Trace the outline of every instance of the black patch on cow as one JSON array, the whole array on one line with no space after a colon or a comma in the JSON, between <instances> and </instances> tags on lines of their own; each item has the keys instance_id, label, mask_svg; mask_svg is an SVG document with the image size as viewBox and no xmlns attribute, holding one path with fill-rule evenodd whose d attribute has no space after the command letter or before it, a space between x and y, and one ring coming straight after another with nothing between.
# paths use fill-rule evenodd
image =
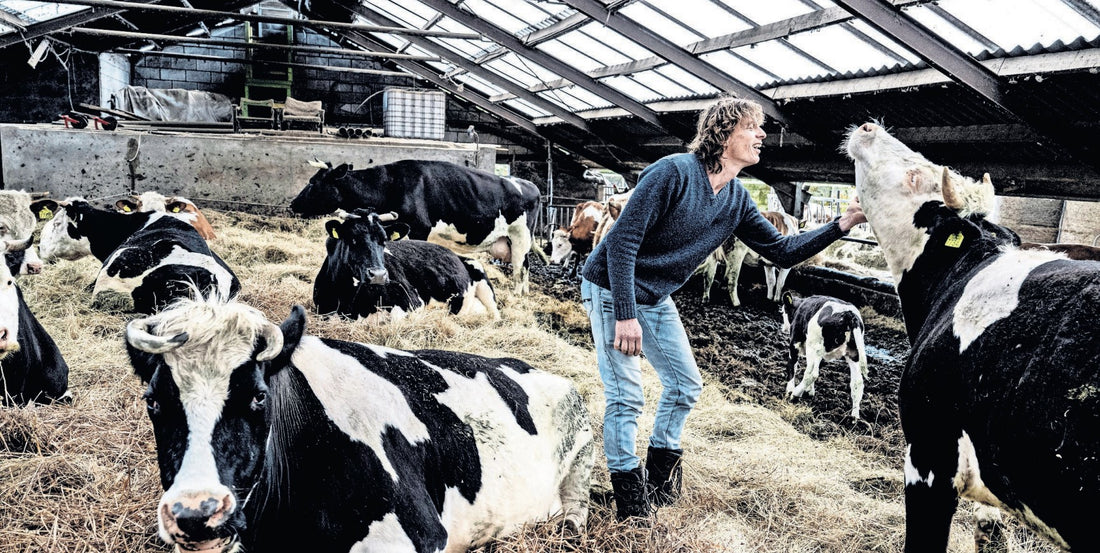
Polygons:
<instances>
[{"instance_id":1,"label":"black patch on cow","mask_svg":"<svg viewBox=\"0 0 1100 553\"><path fill-rule=\"evenodd\" d=\"M26 249L13 251L8 251L4 253L4 260L10 272L14 276L19 275L26 256Z\"/></svg>"},{"instance_id":2,"label":"black patch on cow","mask_svg":"<svg viewBox=\"0 0 1100 553\"><path fill-rule=\"evenodd\" d=\"M395 212L410 228L410 239L425 240L436 222L441 221L454 225L459 232L465 234L467 244L480 245L493 230L496 218L502 214L510 224L523 214L528 214L528 224L532 226L540 195L537 185L522 179L506 179L481 170L441 161L403 160L358 171L345 164L332 169L321 168L291 203L290 208L299 215L314 216L331 213L339 207L349 212L359 208L370 208L380 213Z\"/></svg>"},{"instance_id":3,"label":"black patch on cow","mask_svg":"<svg viewBox=\"0 0 1100 553\"><path fill-rule=\"evenodd\" d=\"M21 290L16 286L18 302L18 338L19 350L11 353L0 361L0 371L3 377L0 401L4 404L25 405L30 402L48 403L62 399L68 390L69 368L55 342L31 311L24 300Z\"/></svg>"}]
</instances>

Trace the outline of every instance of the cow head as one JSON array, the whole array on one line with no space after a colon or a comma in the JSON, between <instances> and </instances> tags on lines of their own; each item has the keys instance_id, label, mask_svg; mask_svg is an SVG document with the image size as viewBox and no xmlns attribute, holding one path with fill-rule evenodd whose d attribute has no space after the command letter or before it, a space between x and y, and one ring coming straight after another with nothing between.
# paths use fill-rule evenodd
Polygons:
<instances>
[{"instance_id":1,"label":"cow head","mask_svg":"<svg viewBox=\"0 0 1100 553\"><path fill-rule=\"evenodd\" d=\"M70 238L74 240L78 240L87 236L87 229L83 228L86 223L86 219L97 210L88 202L82 199L78 199L69 202L62 206L68 219L67 233Z\"/></svg>"},{"instance_id":2,"label":"cow head","mask_svg":"<svg viewBox=\"0 0 1100 553\"><path fill-rule=\"evenodd\" d=\"M566 260L572 252L572 246L569 239L570 235L566 229L558 228L553 231L551 240L552 250L550 257L550 264L564 264Z\"/></svg>"},{"instance_id":3,"label":"cow head","mask_svg":"<svg viewBox=\"0 0 1100 553\"><path fill-rule=\"evenodd\" d=\"M28 192L12 190L0 190L0 240L22 240L33 235L37 223L32 206L35 196Z\"/></svg>"},{"instance_id":4,"label":"cow head","mask_svg":"<svg viewBox=\"0 0 1100 553\"><path fill-rule=\"evenodd\" d=\"M46 222L41 231L39 242L39 252L43 261L50 262L60 259L75 260L91 254L89 241L85 236L74 240L69 234L68 229L70 222L65 207L76 201L84 202L84 198L70 197L62 201L43 199L32 203L31 208L38 220Z\"/></svg>"},{"instance_id":5,"label":"cow head","mask_svg":"<svg viewBox=\"0 0 1100 553\"><path fill-rule=\"evenodd\" d=\"M182 551L232 552L246 524L245 507L254 488L261 483L269 432L277 399L287 386L271 382L287 365L305 327L304 308L296 305L281 327L270 322L257 310L239 303L210 299L184 299L156 315L132 321L126 328L127 351L136 373L148 386L144 397L153 427L162 484L164 492L157 508L160 537Z\"/></svg>"},{"instance_id":6,"label":"cow head","mask_svg":"<svg viewBox=\"0 0 1100 553\"><path fill-rule=\"evenodd\" d=\"M159 211L170 214L186 222L194 227L204 239L209 240L215 238L214 231L206 218L194 203L186 198L178 196L167 197L155 191L147 191L139 195L132 195L128 198L119 199L114 205L114 209L123 213L129 213Z\"/></svg>"},{"instance_id":7,"label":"cow head","mask_svg":"<svg viewBox=\"0 0 1100 553\"><path fill-rule=\"evenodd\" d=\"M353 170L353 166L349 164L342 164L332 169L330 163L328 166L319 168L317 172L310 178L309 182L290 203L290 208L294 213L304 216L318 216L332 213L342 206L344 199L342 191L341 181L347 178L349 172Z\"/></svg>"},{"instance_id":8,"label":"cow head","mask_svg":"<svg viewBox=\"0 0 1100 553\"><path fill-rule=\"evenodd\" d=\"M383 285L389 282L389 276L385 266L386 242L399 239L407 234L409 230L408 225L393 222L397 217L396 212L380 215L368 210L359 209L340 220L331 220L325 223L328 236L326 243L327 257L325 262L338 269L333 274L346 275L350 272L352 286L367 285Z\"/></svg>"},{"instance_id":9,"label":"cow head","mask_svg":"<svg viewBox=\"0 0 1100 553\"><path fill-rule=\"evenodd\" d=\"M783 293L781 305L782 309L782 333L789 335L791 331L791 323L794 319L794 313L796 312L801 299L790 291Z\"/></svg>"},{"instance_id":10,"label":"cow head","mask_svg":"<svg viewBox=\"0 0 1100 553\"><path fill-rule=\"evenodd\" d=\"M13 276L6 263L0 265L0 360L19 350L18 335L19 329L20 296ZM24 241L0 241L0 247L5 255L20 248L26 249L29 244L29 239Z\"/></svg>"}]
</instances>

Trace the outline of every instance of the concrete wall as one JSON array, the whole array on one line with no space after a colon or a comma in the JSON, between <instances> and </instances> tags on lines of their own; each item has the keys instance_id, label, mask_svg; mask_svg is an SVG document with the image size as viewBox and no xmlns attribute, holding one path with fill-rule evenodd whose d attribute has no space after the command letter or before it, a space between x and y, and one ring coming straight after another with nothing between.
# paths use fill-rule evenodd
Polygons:
<instances>
[{"instance_id":1,"label":"concrete wall","mask_svg":"<svg viewBox=\"0 0 1100 553\"><path fill-rule=\"evenodd\" d=\"M374 138L358 141L275 133L263 135L247 134L177 134L119 130L115 131L73 130L54 125L0 125L0 138L4 188L50 192L53 198L76 196L97 199L151 190L188 196L201 206L212 205L223 209L262 210L287 204L317 170L306 162L314 157L334 164L349 162L359 169L406 159L444 160L493 172L495 161L495 147L489 144L475 150L473 145L435 141Z\"/></svg>"}]
</instances>

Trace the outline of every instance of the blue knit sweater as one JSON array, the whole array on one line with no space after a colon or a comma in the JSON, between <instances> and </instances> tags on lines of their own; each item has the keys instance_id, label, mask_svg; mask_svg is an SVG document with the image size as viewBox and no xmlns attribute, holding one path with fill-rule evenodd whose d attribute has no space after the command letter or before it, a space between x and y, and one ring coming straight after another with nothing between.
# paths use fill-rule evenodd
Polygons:
<instances>
[{"instance_id":1,"label":"blue knit sweater","mask_svg":"<svg viewBox=\"0 0 1100 553\"><path fill-rule=\"evenodd\" d=\"M835 221L809 232L784 238L761 214L745 188L735 179L715 195L703 165L693 153L668 155L649 166L642 173L631 197L613 226L589 256L582 273L585 279L612 292L616 320L636 319L635 304L654 305L684 285L699 265L733 233L763 257L783 267L790 267L814 255L845 234Z\"/></svg>"}]
</instances>

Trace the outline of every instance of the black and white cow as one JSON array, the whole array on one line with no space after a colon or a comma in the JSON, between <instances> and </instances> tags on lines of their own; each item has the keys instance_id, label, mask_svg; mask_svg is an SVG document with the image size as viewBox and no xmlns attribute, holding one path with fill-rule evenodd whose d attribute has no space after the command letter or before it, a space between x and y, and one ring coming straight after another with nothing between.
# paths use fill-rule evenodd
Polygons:
<instances>
[{"instance_id":1,"label":"black and white cow","mask_svg":"<svg viewBox=\"0 0 1100 553\"><path fill-rule=\"evenodd\" d=\"M1010 234L974 214L986 213L994 190L986 177L980 185L924 158L871 122L850 130L846 151L854 161L858 196L895 279L912 348L899 388L899 410L907 447L905 464L906 552L946 551L950 522L960 496L1005 509L1065 550L1094 551L1097 543L1095 507L1100 504L1100 330L1100 262L1071 260L1058 253L1016 248Z\"/></svg>"},{"instance_id":2,"label":"black and white cow","mask_svg":"<svg viewBox=\"0 0 1100 553\"><path fill-rule=\"evenodd\" d=\"M341 220L327 221L326 257L314 283L314 303L320 314L337 314L352 318L395 319L434 302L446 304L451 314L462 315L485 312L497 319L499 314L493 289L481 265L475 260L463 258L443 246L420 240L400 240L408 231L407 225L393 220L398 217L393 213L381 215L361 209L347 215Z\"/></svg>"},{"instance_id":3,"label":"black and white cow","mask_svg":"<svg viewBox=\"0 0 1100 553\"><path fill-rule=\"evenodd\" d=\"M7 405L24 405L32 402L43 403L71 401L68 386L68 366L52 338L30 310L6 263L0 266L0 397L0 403ZM14 243L0 240L0 246L5 254L12 248L27 247L29 241Z\"/></svg>"},{"instance_id":4,"label":"black and white cow","mask_svg":"<svg viewBox=\"0 0 1100 553\"><path fill-rule=\"evenodd\" d=\"M44 196L49 193L31 193L20 190L0 190L0 241L7 241L13 243L27 242L26 247L21 246L9 250L4 259L13 275L37 274L41 272L42 263L33 244L33 236L36 226L33 203L35 199Z\"/></svg>"},{"instance_id":5,"label":"black and white cow","mask_svg":"<svg viewBox=\"0 0 1100 553\"><path fill-rule=\"evenodd\" d=\"M527 293L530 279L524 261L533 243L530 227L541 196L538 188L530 181L512 177L502 177L477 169L441 161L404 160L357 171L349 163L335 166L314 161L320 168L289 205L295 213L306 216L326 215L340 209L350 212L358 208L372 209L380 213L394 212L410 227L409 238L426 241L436 223L447 223L464 236L466 244L488 251L503 237L509 241L513 280L517 293Z\"/></svg>"},{"instance_id":6,"label":"black and white cow","mask_svg":"<svg viewBox=\"0 0 1100 553\"><path fill-rule=\"evenodd\" d=\"M4 261L12 275L18 276L23 275L37 274L41 273L42 267L42 261L37 254L33 243L33 236L21 241L10 241L8 250L4 254Z\"/></svg>"},{"instance_id":7,"label":"black and white cow","mask_svg":"<svg viewBox=\"0 0 1100 553\"><path fill-rule=\"evenodd\" d=\"M238 542L247 551L314 551L459 552L559 513L576 531L585 527L594 436L583 400L569 380L537 370L521 361L436 350L409 351L302 335L306 325L305 309L296 305L280 327L268 321L259 311L236 302L181 300L177 305L150 317L130 322L126 332L127 348L137 375L149 385L144 395L153 426L164 493L157 508L161 538L185 551L233 551Z\"/></svg>"},{"instance_id":8,"label":"black and white cow","mask_svg":"<svg viewBox=\"0 0 1100 553\"><path fill-rule=\"evenodd\" d=\"M32 204L32 209L38 219L45 222L40 233L39 242L39 248L42 260L47 263L52 263L62 259L67 260L76 260L92 254L87 237L72 238L68 233L69 219L63 207L75 201L86 201L81 197L70 197L60 202L48 199L38 200Z\"/></svg>"},{"instance_id":9,"label":"black and white cow","mask_svg":"<svg viewBox=\"0 0 1100 553\"><path fill-rule=\"evenodd\" d=\"M852 402L851 416L855 419L860 419L860 405L868 372L868 366L864 341L865 328L859 311L853 304L833 297L818 295L801 298L788 292L783 295L782 308L783 323L782 332L789 337L789 361L788 366L789 380L785 390L790 397L800 397L804 393L814 396L815 392L815 382L819 376L821 362L844 358L850 370L850 390ZM801 353L806 356L806 366L800 379L797 369L797 363Z\"/></svg>"},{"instance_id":10,"label":"black and white cow","mask_svg":"<svg viewBox=\"0 0 1100 553\"><path fill-rule=\"evenodd\" d=\"M704 283L703 298L704 302L709 302L718 264L724 261L728 291L732 305L736 307L741 305L738 292L738 286L741 270L745 264L764 267L767 299L780 303L784 286L791 269L775 265L752 250L743 241L732 235L695 270L703 275ZM784 236L799 234L798 219L781 211L764 211L760 213Z\"/></svg>"},{"instance_id":11,"label":"black and white cow","mask_svg":"<svg viewBox=\"0 0 1100 553\"><path fill-rule=\"evenodd\" d=\"M76 200L63 207L69 221L68 234L73 238L88 237L91 253L103 263L95 281L92 292L93 298L104 292L113 292L131 296L134 312L154 313L179 297L190 297L195 289L204 294L214 293L224 299L234 297L240 289L240 283L232 270L208 245L193 226L173 216L158 211L127 214L94 208L88 202Z\"/></svg>"}]
</instances>

